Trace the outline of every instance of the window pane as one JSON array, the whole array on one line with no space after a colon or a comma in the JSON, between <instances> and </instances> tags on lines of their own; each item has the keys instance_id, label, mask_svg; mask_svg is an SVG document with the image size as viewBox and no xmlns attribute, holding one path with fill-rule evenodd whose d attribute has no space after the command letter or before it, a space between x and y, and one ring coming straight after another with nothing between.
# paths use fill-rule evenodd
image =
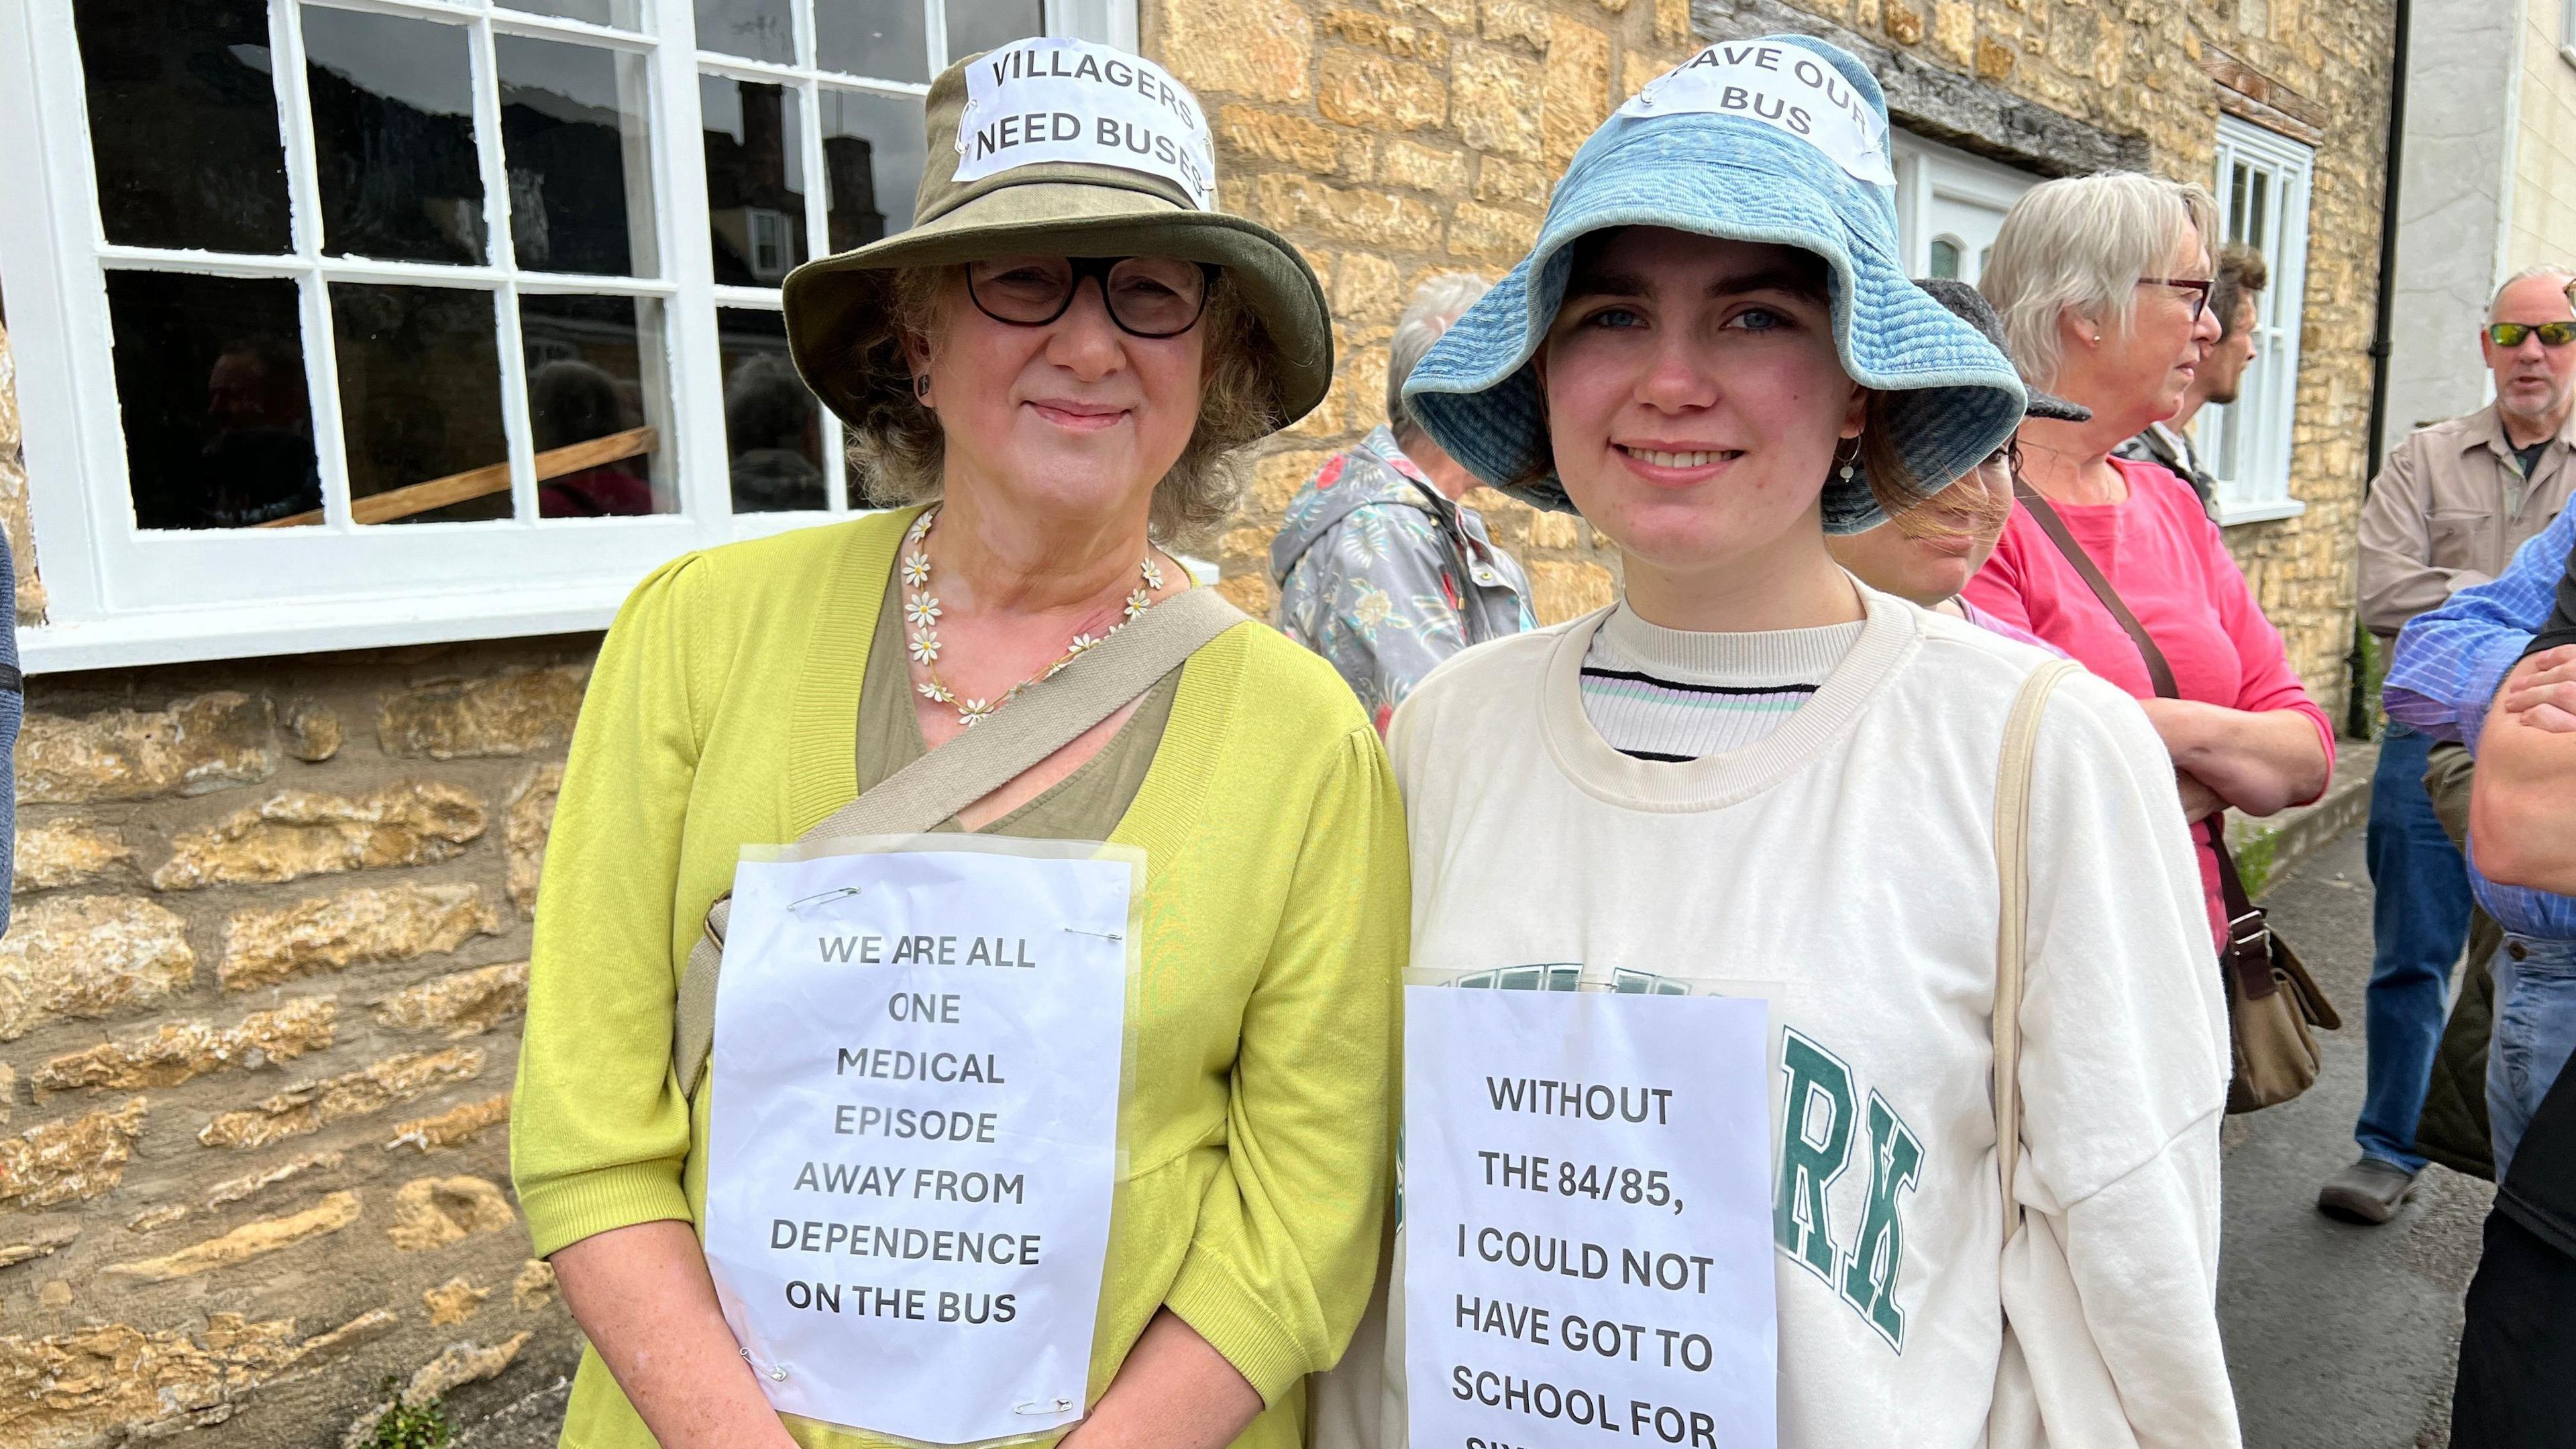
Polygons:
<instances>
[{"instance_id":1,"label":"window pane","mask_svg":"<svg viewBox=\"0 0 2576 1449\"><path fill-rule=\"evenodd\" d=\"M488 292L450 288L334 283L330 290L343 433L353 515L362 523L422 523L508 518L514 514L502 416L494 299Z\"/></svg>"},{"instance_id":2,"label":"window pane","mask_svg":"<svg viewBox=\"0 0 2576 1449\"><path fill-rule=\"evenodd\" d=\"M721 309L718 314L732 498L735 512L814 510L824 508L823 425L818 400L806 388L790 360L782 314L765 310Z\"/></svg>"},{"instance_id":3,"label":"window pane","mask_svg":"<svg viewBox=\"0 0 2576 1449\"><path fill-rule=\"evenodd\" d=\"M1044 34L1043 7L1039 0L945 0L947 54L951 63L1020 39Z\"/></svg>"},{"instance_id":4,"label":"window pane","mask_svg":"<svg viewBox=\"0 0 2576 1449\"><path fill-rule=\"evenodd\" d=\"M1947 237L1933 239L1929 246L1929 277L1936 279L1958 279L1962 253L1957 241Z\"/></svg>"},{"instance_id":5,"label":"window pane","mask_svg":"<svg viewBox=\"0 0 2576 1449\"><path fill-rule=\"evenodd\" d=\"M704 50L781 63L796 61L789 0L695 0L697 44Z\"/></svg>"},{"instance_id":6,"label":"window pane","mask_svg":"<svg viewBox=\"0 0 2576 1449\"><path fill-rule=\"evenodd\" d=\"M639 29L639 0L497 0L504 8L539 14L559 16L627 30Z\"/></svg>"},{"instance_id":7,"label":"window pane","mask_svg":"<svg viewBox=\"0 0 2576 1449\"><path fill-rule=\"evenodd\" d=\"M859 76L920 83L930 78L927 59L925 13L921 0L814 0L818 61L822 68Z\"/></svg>"},{"instance_id":8,"label":"window pane","mask_svg":"<svg viewBox=\"0 0 2576 1449\"><path fill-rule=\"evenodd\" d=\"M667 380L660 304L652 299L522 294L519 301L541 516L550 518L631 515L674 511L678 501L668 462Z\"/></svg>"},{"instance_id":9,"label":"window pane","mask_svg":"<svg viewBox=\"0 0 2576 1449\"><path fill-rule=\"evenodd\" d=\"M802 174L802 134L798 93L786 86L701 76L701 95L709 212L716 282L737 285L774 285L807 256L804 178Z\"/></svg>"},{"instance_id":10,"label":"window pane","mask_svg":"<svg viewBox=\"0 0 2576 1449\"><path fill-rule=\"evenodd\" d=\"M869 243L910 226L926 153L923 111L920 101L824 87L819 92L827 187L829 247L835 254Z\"/></svg>"},{"instance_id":11,"label":"window pane","mask_svg":"<svg viewBox=\"0 0 2576 1449\"><path fill-rule=\"evenodd\" d=\"M2279 179L2269 172L2257 172L2254 177L2251 218L2246 227L2244 241L2269 254L2268 204Z\"/></svg>"},{"instance_id":12,"label":"window pane","mask_svg":"<svg viewBox=\"0 0 2576 1449\"><path fill-rule=\"evenodd\" d=\"M302 13L326 250L334 253L433 262L473 264L486 261L483 198L473 127L468 32L460 26L308 6Z\"/></svg>"},{"instance_id":13,"label":"window pane","mask_svg":"<svg viewBox=\"0 0 2576 1449\"><path fill-rule=\"evenodd\" d=\"M111 316L114 364L136 520L145 529L236 528L317 510L321 505L295 283L285 279L240 279L111 269L105 278Z\"/></svg>"},{"instance_id":14,"label":"window pane","mask_svg":"<svg viewBox=\"0 0 2576 1449\"><path fill-rule=\"evenodd\" d=\"M2229 240L2241 242L2245 239L2245 225L2248 212L2248 192L2251 181L2251 170L2244 162L2237 162L2232 166L2228 212L2229 223L2225 229Z\"/></svg>"},{"instance_id":15,"label":"window pane","mask_svg":"<svg viewBox=\"0 0 2576 1449\"><path fill-rule=\"evenodd\" d=\"M509 36L496 37L504 145L509 177L513 246L519 265L535 270L620 275L652 275L659 270L654 254L643 58L607 49Z\"/></svg>"},{"instance_id":16,"label":"window pane","mask_svg":"<svg viewBox=\"0 0 2576 1449\"><path fill-rule=\"evenodd\" d=\"M72 10L87 89L90 136L106 238L112 243L282 255L291 249L288 193L271 70L267 9L262 0L77 0Z\"/></svg>"}]
</instances>

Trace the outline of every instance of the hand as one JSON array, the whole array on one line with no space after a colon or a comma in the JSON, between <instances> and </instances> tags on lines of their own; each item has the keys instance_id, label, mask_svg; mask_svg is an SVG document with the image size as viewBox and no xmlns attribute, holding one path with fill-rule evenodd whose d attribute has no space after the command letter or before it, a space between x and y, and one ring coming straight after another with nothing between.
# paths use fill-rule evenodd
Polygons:
<instances>
[{"instance_id":1,"label":"hand","mask_svg":"<svg viewBox=\"0 0 2576 1449\"><path fill-rule=\"evenodd\" d=\"M2556 733L2576 733L2576 645L2562 645L2528 657L2516 666L2499 692L2495 708L2502 713L2520 717L2520 722Z\"/></svg>"},{"instance_id":2,"label":"hand","mask_svg":"<svg viewBox=\"0 0 2576 1449\"><path fill-rule=\"evenodd\" d=\"M2181 795L2186 821L2195 824L2226 809L2227 802L2208 786L2187 771L2177 771L2177 780Z\"/></svg>"}]
</instances>

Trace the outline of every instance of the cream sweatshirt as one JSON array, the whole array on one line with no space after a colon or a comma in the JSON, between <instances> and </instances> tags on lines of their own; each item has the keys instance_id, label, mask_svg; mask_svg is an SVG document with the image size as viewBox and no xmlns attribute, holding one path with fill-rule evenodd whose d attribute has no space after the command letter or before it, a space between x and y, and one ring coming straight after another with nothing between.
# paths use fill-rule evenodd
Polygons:
<instances>
[{"instance_id":1,"label":"cream sweatshirt","mask_svg":"<svg viewBox=\"0 0 2576 1449\"><path fill-rule=\"evenodd\" d=\"M1747 747L1681 764L1638 760L1611 748L1582 712L1577 679L1601 614L1468 650L1433 673L1393 718L1388 740L1406 802L1414 880L1412 964L1441 974L1535 962L1771 984L1780 1444L1801 1449L1963 1449L1986 1444L2009 1318L2029 1383L1994 1442L2025 1442L2030 1398L2053 1445L2236 1445L2239 1434L2214 1311L2220 1227L2218 1131L2230 1066L2221 990L2169 758L2134 700L2089 674L2062 681L2045 714L2034 766L2018 1196L2026 1226L2004 1255L1990 1037L1998 895L1990 834L2003 725L2020 684L2046 654L1866 589L1867 622L1814 696L1772 734ZM1363 1341L1318 1393L1318 1445L1404 1443L1401 1236L1374 1364ZM1781 1120L1804 1124L1783 1149Z\"/></svg>"}]
</instances>

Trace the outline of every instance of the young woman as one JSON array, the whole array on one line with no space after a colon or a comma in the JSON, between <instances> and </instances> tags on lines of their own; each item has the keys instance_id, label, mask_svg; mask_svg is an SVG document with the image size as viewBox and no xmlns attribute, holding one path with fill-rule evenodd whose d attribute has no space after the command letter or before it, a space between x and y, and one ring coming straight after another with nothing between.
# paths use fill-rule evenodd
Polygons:
<instances>
[{"instance_id":1,"label":"young woman","mask_svg":"<svg viewBox=\"0 0 2576 1449\"><path fill-rule=\"evenodd\" d=\"M708 1071L674 1064L680 987L712 902L735 882L744 848L794 841L854 796L1078 684L1108 632L1166 605L1189 575L1163 544L1220 521L1231 509L1227 453L1312 409L1331 375L1326 303L1312 273L1281 238L1210 207L1212 177L1080 143L979 176L924 175L916 225L905 233L799 270L787 281L785 316L798 367L852 430L873 486L911 506L677 560L646 580L603 645L578 725L544 881L514 1107L514 1177L536 1249L553 1263L590 1347L575 1379L561 1442L583 1449L854 1449L929 1437L895 1414L970 1413L1002 1438L1294 1449L1302 1441L1303 1379L1337 1359L1368 1296L1385 1200L1391 1043L1407 896L1399 807L1378 735L1327 663L1239 620L1139 697L937 828L973 836L1081 841L1138 852L1124 1058L1082 1063L1117 1083L1115 1169L1033 1147L1038 1166L978 1190L925 1135L862 1141L830 1109L803 1114L839 1187L785 1200L791 1270L821 1286L755 1296L711 1276L710 1203L760 1184L722 1171L722 1145L760 1106L718 1091L730 1051L759 1062L781 1038L814 1039L788 1012L761 1018L749 1041L717 1032ZM1195 102L1158 68L1076 41L1026 41L950 69L927 98L932 154L955 155L970 63L1000 87L984 103L1014 120L1031 111L1160 107L1184 160L1209 149ZM1048 1194L1081 1170L1111 1204L1095 1303L1015 1278L1021 1329L1045 1322L1046 1394L995 1394L1014 1367L968 1262L1064 1272L1067 1219ZM901 1007L849 979L811 994L820 1030L853 1032ZM828 1316L871 1336L793 1365L773 1349ZM856 1409L848 1421L782 1413L772 1399L814 1380ZM983 1084L1026 1082L1032 1052L1006 1034ZM1007 1113L974 1130L1018 1142L1047 1135ZM961 1247L997 1203L1004 1250ZM895 1086L857 1081L833 1093L886 1101ZM725 989L780 958L728 964Z\"/></svg>"},{"instance_id":2,"label":"young woman","mask_svg":"<svg viewBox=\"0 0 2576 1449\"><path fill-rule=\"evenodd\" d=\"M2078 673L2059 682L2036 737L2019 1086L2015 1200L2001 1200L1992 1039L2000 907L1992 833L2005 717L2045 654L1857 585L1825 540L1964 472L2008 441L2024 392L2003 354L1896 272L1883 99L1865 67L1833 46L1795 36L1712 46L1624 106L1577 153L1530 256L1442 339L1411 379L1408 398L1437 442L1492 484L1580 514L1621 551L1623 596L1588 618L1470 650L1435 672L1395 715L1388 740L1406 801L1414 880L1412 972L1460 978L1534 962L1592 985L1680 996L1724 980L1770 999L1773 1213L1746 1230L1776 1268L1778 1443L1812 1449L2006 1442L2234 1444L2238 1431L2215 1319L2218 1129L2229 1071L2222 1015L2170 767L2141 710L2117 688ZM1390 1330L1377 1435L1400 1439L1409 1417L1474 1394L1496 1443L1547 1442L1544 1393L1484 1393L1456 1364L1412 1363ZM1414 1219L1423 1165L1407 1157L1407 1229L1416 1264L1483 1251ZM1405 1300L1401 1248L1393 1298L1416 1333L1482 1305ZM1480 1091L1426 1107L1472 1131L1504 1109ZM1529 1305L1563 1304L1571 1269L1529 1279ZM1651 1240L1678 1253L1720 1254L1673 1220ZM1428 1136L1419 1096L1406 1111L1408 1154ZM1532 1217L1527 1192L1493 1208Z\"/></svg>"}]
</instances>

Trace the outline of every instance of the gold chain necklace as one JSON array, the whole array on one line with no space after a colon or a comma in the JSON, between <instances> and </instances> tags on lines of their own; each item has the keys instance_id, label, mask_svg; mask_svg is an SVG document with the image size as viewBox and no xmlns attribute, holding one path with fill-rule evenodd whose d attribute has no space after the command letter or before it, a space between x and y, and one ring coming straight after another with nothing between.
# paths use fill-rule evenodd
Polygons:
<instances>
[{"instance_id":1,"label":"gold chain necklace","mask_svg":"<svg viewBox=\"0 0 2576 1449\"><path fill-rule=\"evenodd\" d=\"M1012 687L997 699L962 698L939 678L935 665L944 648L935 629L943 608L930 590L931 563L925 542L940 511L934 506L914 521L905 538L900 570L905 593L904 611L909 657L923 667L927 680L915 687L922 696L955 709L962 726L970 727L1002 708L1028 687L1053 676L1147 611L1164 584L1164 575L1148 551L1138 568L1144 585L1130 593L1123 604L1123 619L1100 634L1076 633L1064 653L1044 669Z\"/></svg>"}]
</instances>

